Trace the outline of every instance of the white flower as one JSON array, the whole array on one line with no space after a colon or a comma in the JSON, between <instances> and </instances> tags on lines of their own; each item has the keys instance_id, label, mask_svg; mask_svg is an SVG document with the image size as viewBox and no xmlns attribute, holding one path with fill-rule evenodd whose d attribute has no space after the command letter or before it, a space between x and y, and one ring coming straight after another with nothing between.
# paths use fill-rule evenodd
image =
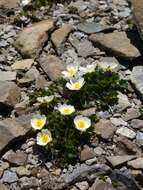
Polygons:
<instances>
[{"instance_id":1,"label":"white flower","mask_svg":"<svg viewBox=\"0 0 143 190\"><path fill-rule=\"evenodd\" d=\"M95 70L96 65L94 64L90 64L92 65L88 65L85 67L80 67L79 69L81 73L85 74L94 72Z\"/></svg>"},{"instance_id":2,"label":"white flower","mask_svg":"<svg viewBox=\"0 0 143 190\"><path fill-rule=\"evenodd\" d=\"M37 100L39 103L50 103L54 98L54 96L52 95L50 96L38 97Z\"/></svg>"},{"instance_id":3,"label":"white flower","mask_svg":"<svg viewBox=\"0 0 143 190\"><path fill-rule=\"evenodd\" d=\"M36 116L32 118L31 121L32 128L34 128L36 130L41 130L44 126L46 123L46 117L47 116L43 115L37 114L39 115L34 115Z\"/></svg>"},{"instance_id":4,"label":"white flower","mask_svg":"<svg viewBox=\"0 0 143 190\"><path fill-rule=\"evenodd\" d=\"M30 0L22 0L22 2L21 2L23 6L29 5L28 4L32 1Z\"/></svg>"},{"instance_id":5,"label":"white flower","mask_svg":"<svg viewBox=\"0 0 143 190\"><path fill-rule=\"evenodd\" d=\"M46 129L47 130L42 130L42 132L38 133L37 136L37 144L41 146L45 146L46 145L50 142L52 141L51 131L50 133L50 131Z\"/></svg>"},{"instance_id":6,"label":"white flower","mask_svg":"<svg viewBox=\"0 0 143 190\"><path fill-rule=\"evenodd\" d=\"M81 77L81 78L73 80L69 80L71 81L66 83L66 87L70 90L80 90L85 83L84 78Z\"/></svg>"},{"instance_id":7,"label":"white flower","mask_svg":"<svg viewBox=\"0 0 143 190\"><path fill-rule=\"evenodd\" d=\"M57 108L60 112L62 115L69 115L73 113L74 111L75 113L75 109L74 106L65 104L61 105L60 104L58 108Z\"/></svg>"},{"instance_id":8,"label":"white flower","mask_svg":"<svg viewBox=\"0 0 143 190\"><path fill-rule=\"evenodd\" d=\"M62 74L63 74L65 79L69 79L73 77L77 74L78 70L78 65L72 64L71 64L67 66L67 70L62 72Z\"/></svg>"},{"instance_id":9,"label":"white flower","mask_svg":"<svg viewBox=\"0 0 143 190\"><path fill-rule=\"evenodd\" d=\"M81 131L86 131L91 125L91 121L88 117L84 117L80 115L78 116L76 116L74 120L74 122L76 129L80 130Z\"/></svg>"}]
</instances>

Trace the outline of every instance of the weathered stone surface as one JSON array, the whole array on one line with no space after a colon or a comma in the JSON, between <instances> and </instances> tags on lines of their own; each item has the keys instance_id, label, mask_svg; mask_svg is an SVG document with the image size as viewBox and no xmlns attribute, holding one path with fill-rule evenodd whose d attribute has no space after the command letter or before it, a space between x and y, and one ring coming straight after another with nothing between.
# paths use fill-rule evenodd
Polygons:
<instances>
[{"instance_id":1,"label":"weathered stone surface","mask_svg":"<svg viewBox=\"0 0 143 190\"><path fill-rule=\"evenodd\" d=\"M66 24L59 29L53 32L51 36L51 39L56 48L60 47L61 45L65 40L69 33L73 30L73 26L69 24Z\"/></svg>"},{"instance_id":2,"label":"weathered stone surface","mask_svg":"<svg viewBox=\"0 0 143 190\"><path fill-rule=\"evenodd\" d=\"M116 106L117 111L120 112L131 106L131 105L127 96L128 95L123 94L120 92L118 92L118 97L117 95L118 99L118 104Z\"/></svg>"},{"instance_id":3,"label":"weathered stone surface","mask_svg":"<svg viewBox=\"0 0 143 190\"><path fill-rule=\"evenodd\" d=\"M48 32L53 28L54 22L53 20L45 20L34 24L30 27L25 28L23 31L21 31L17 39L15 44L16 48L20 51L22 55L28 58L34 57L38 56L39 52L41 51L42 47L47 39L48 39L48 35L47 32Z\"/></svg>"},{"instance_id":4,"label":"weathered stone surface","mask_svg":"<svg viewBox=\"0 0 143 190\"><path fill-rule=\"evenodd\" d=\"M142 39L143 39L143 13L142 15L143 7L143 1L137 0L132 0L132 6L134 18L138 29Z\"/></svg>"},{"instance_id":5,"label":"weathered stone surface","mask_svg":"<svg viewBox=\"0 0 143 190\"><path fill-rule=\"evenodd\" d=\"M95 157L95 154L92 148L90 148L87 146L86 145L82 151L81 150L80 159L81 161L85 161L91 159Z\"/></svg>"},{"instance_id":6,"label":"weathered stone surface","mask_svg":"<svg viewBox=\"0 0 143 190\"><path fill-rule=\"evenodd\" d=\"M120 67L118 60L114 57L102 57L99 61L98 66L105 70L107 69L111 69L111 70L116 72L117 71L121 68Z\"/></svg>"},{"instance_id":7,"label":"weathered stone surface","mask_svg":"<svg viewBox=\"0 0 143 190\"><path fill-rule=\"evenodd\" d=\"M33 64L34 62L34 60L32 59L25 59L23 60L17 61L11 66L13 70L29 70Z\"/></svg>"},{"instance_id":8,"label":"weathered stone surface","mask_svg":"<svg viewBox=\"0 0 143 190\"><path fill-rule=\"evenodd\" d=\"M7 152L3 157L3 159L7 161L12 164L19 165L17 166L24 165L26 164L27 156L24 152L15 152L11 150Z\"/></svg>"},{"instance_id":9,"label":"weathered stone surface","mask_svg":"<svg viewBox=\"0 0 143 190\"><path fill-rule=\"evenodd\" d=\"M21 1L17 0L0 0L0 7L8 9L17 8L18 7L18 3Z\"/></svg>"},{"instance_id":10,"label":"weathered stone surface","mask_svg":"<svg viewBox=\"0 0 143 190\"><path fill-rule=\"evenodd\" d=\"M139 92L142 98L143 98L143 66L135 66L132 71L131 76L131 81Z\"/></svg>"},{"instance_id":11,"label":"weathered stone surface","mask_svg":"<svg viewBox=\"0 0 143 190\"><path fill-rule=\"evenodd\" d=\"M0 190L8 190L6 186L4 184L0 183Z\"/></svg>"},{"instance_id":12,"label":"weathered stone surface","mask_svg":"<svg viewBox=\"0 0 143 190\"><path fill-rule=\"evenodd\" d=\"M139 110L140 109L133 108L129 108L125 114L124 113L122 117L124 121L127 121L138 118L138 116L139 118L141 114Z\"/></svg>"},{"instance_id":13,"label":"weathered stone surface","mask_svg":"<svg viewBox=\"0 0 143 190\"><path fill-rule=\"evenodd\" d=\"M7 170L5 171L4 172L3 177L3 181L7 183L12 183L18 181L18 178L15 172L12 172Z\"/></svg>"},{"instance_id":14,"label":"weathered stone surface","mask_svg":"<svg viewBox=\"0 0 143 190\"><path fill-rule=\"evenodd\" d=\"M39 63L42 68L46 74L47 74L50 79L54 81L61 77L62 75L61 73L64 69L64 63L57 57L53 55L46 55L48 56L43 56L39 59Z\"/></svg>"},{"instance_id":15,"label":"weathered stone surface","mask_svg":"<svg viewBox=\"0 0 143 190\"><path fill-rule=\"evenodd\" d=\"M105 182L102 180L100 180L97 178L92 186L92 187L89 188L89 190L114 190L114 188L111 183L107 182Z\"/></svg>"},{"instance_id":16,"label":"weathered stone surface","mask_svg":"<svg viewBox=\"0 0 143 190\"><path fill-rule=\"evenodd\" d=\"M117 129L116 134L124 136L130 139L134 139L136 135L136 133L132 130L126 127L121 127Z\"/></svg>"},{"instance_id":17,"label":"weathered stone surface","mask_svg":"<svg viewBox=\"0 0 143 190\"><path fill-rule=\"evenodd\" d=\"M115 167L124 163L135 158L136 158L136 156L130 155L124 155L122 156L111 156L106 158L110 163L113 167Z\"/></svg>"},{"instance_id":18,"label":"weathered stone surface","mask_svg":"<svg viewBox=\"0 0 143 190\"><path fill-rule=\"evenodd\" d=\"M125 32L112 32L114 33L102 34L104 33L96 34L92 34L89 38L89 39L102 49L109 52L110 53L114 56L122 58L129 60L131 60L140 56L142 56L141 55L138 49L133 45Z\"/></svg>"},{"instance_id":19,"label":"weathered stone surface","mask_svg":"<svg viewBox=\"0 0 143 190\"><path fill-rule=\"evenodd\" d=\"M39 186L39 180L35 177L29 177L31 178L27 177L24 177L20 178L21 185L21 189L24 189L35 188Z\"/></svg>"},{"instance_id":20,"label":"weathered stone surface","mask_svg":"<svg viewBox=\"0 0 143 190\"><path fill-rule=\"evenodd\" d=\"M131 126L135 129L142 129L143 127L143 120L137 119L133 119L131 122Z\"/></svg>"},{"instance_id":21,"label":"weathered stone surface","mask_svg":"<svg viewBox=\"0 0 143 190\"><path fill-rule=\"evenodd\" d=\"M102 138L106 140L111 140L113 136L116 129L116 127L112 124L110 120L101 119L95 126L95 130L94 130L96 134L100 136Z\"/></svg>"},{"instance_id":22,"label":"weathered stone surface","mask_svg":"<svg viewBox=\"0 0 143 190\"><path fill-rule=\"evenodd\" d=\"M89 186L90 185L86 182L88 181L81 181L83 182L76 183L76 186L81 190L88 190Z\"/></svg>"},{"instance_id":23,"label":"weathered stone surface","mask_svg":"<svg viewBox=\"0 0 143 190\"><path fill-rule=\"evenodd\" d=\"M30 115L26 115L24 116L20 116L19 118L15 119L5 119L0 121L0 152L11 142L18 138L21 138L29 132L31 128L30 123L31 116Z\"/></svg>"},{"instance_id":24,"label":"weathered stone surface","mask_svg":"<svg viewBox=\"0 0 143 190\"><path fill-rule=\"evenodd\" d=\"M0 81L12 81L16 80L16 72L6 71L0 71Z\"/></svg>"},{"instance_id":25,"label":"weathered stone surface","mask_svg":"<svg viewBox=\"0 0 143 190\"><path fill-rule=\"evenodd\" d=\"M13 82L3 81L4 82L0 81L0 104L8 106L10 106L14 107L16 103L18 103L20 99L20 90L17 85Z\"/></svg>"},{"instance_id":26,"label":"weathered stone surface","mask_svg":"<svg viewBox=\"0 0 143 190\"><path fill-rule=\"evenodd\" d=\"M139 132L138 130L136 137L136 142L139 146L143 147L143 132Z\"/></svg>"},{"instance_id":27,"label":"weathered stone surface","mask_svg":"<svg viewBox=\"0 0 143 190\"><path fill-rule=\"evenodd\" d=\"M138 158L134 160L130 161L126 164L129 164L127 165L135 169L143 169L143 156L142 158Z\"/></svg>"}]
</instances>

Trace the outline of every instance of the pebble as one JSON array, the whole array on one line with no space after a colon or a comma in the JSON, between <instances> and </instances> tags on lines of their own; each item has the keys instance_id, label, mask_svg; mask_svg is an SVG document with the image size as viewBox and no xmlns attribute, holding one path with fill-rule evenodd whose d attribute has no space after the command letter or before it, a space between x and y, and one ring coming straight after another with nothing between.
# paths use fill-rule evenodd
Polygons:
<instances>
[{"instance_id":1,"label":"pebble","mask_svg":"<svg viewBox=\"0 0 143 190\"><path fill-rule=\"evenodd\" d=\"M136 143L141 147L143 147L143 132L139 132L138 130L136 137Z\"/></svg>"},{"instance_id":2,"label":"pebble","mask_svg":"<svg viewBox=\"0 0 143 190\"><path fill-rule=\"evenodd\" d=\"M5 172L4 170L3 179L2 177L3 182L10 183L12 183L18 181L18 177L16 173L14 172L13 172L6 170Z\"/></svg>"},{"instance_id":3,"label":"pebble","mask_svg":"<svg viewBox=\"0 0 143 190\"><path fill-rule=\"evenodd\" d=\"M137 158L137 159L130 161L126 164L129 164L127 165L135 169L143 169L143 158Z\"/></svg>"},{"instance_id":4,"label":"pebble","mask_svg":"<svg viewBox=\"0 0 143 190\"><path fill-rule=\"evenodd\" d=\"M134 139L136 137L136 133L132 130L126 127L119 127L121 128L117 129L116 134L124 136L130 139Z\"/></svg>"},{"instance_id":5,"label":"pebble","mask_svg":"<svg viewBox=\"0 0 143 190\"><path fill-rule=\"evenodd\" d=\"M87 181L83 181L75 184L80 190L87 190L89 187L89 183L88 185Z\"/></svg>"}]
</instances>

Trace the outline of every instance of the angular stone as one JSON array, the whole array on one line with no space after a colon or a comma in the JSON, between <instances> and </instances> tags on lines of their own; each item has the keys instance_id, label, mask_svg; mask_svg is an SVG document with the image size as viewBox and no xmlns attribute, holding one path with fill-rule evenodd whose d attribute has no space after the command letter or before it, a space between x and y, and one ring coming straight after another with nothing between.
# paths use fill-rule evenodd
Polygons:
<instances>
[{"instance_id":1,"label":"angular stone","mask_svg":"<svg viewBox=\"0 0 143 190\"><path fill-rule=\"evenodd\" d=\"M136 0L132 0L132 5L133 13L135 21L136 24L140 34L140 35L143 40L143 13L142 15L143 8L143 1Z\"/></svg>"},{"instance_id":2,"label":"angular stone","mask_svg":"<svg viewBox=\"0 0 143 190\"><path fill-rule=\"evenodd\" d=\"M34 62L34 60L32 59L25 59L23 60L17 61L11 66L13 70L29 70L33 64Z\"/></svg>"},{"instance_id":3,"label":"angular stone","mask_svg":"<svg viewBox=\"0 0 143 190\"><path fill-rule=\"evenodd\" d=\"M115 190L111 183L107 182L102 181L104 180L99 180L98 177L93 184L88 190Z\"/></svg>"},{"instance_id":4,"label":"angular stone","mask_svg":"<svg viewBox=\"0 0 143 190\"><path fill-rule=\"evenodd\" d=\"M17 8L20 1L18 0L0 0L0 7L3 8L10 9Z\"/></svg>"},{"instance_id":5,"label":"angular stone","mask_svg":"<svg viewBox=\"0 0 143 190\"><path fill-rule=\"evenodd\" d=\"M123 94L120 92L118 92L118 97L117 95L118 99L118 104L116 106L117 111L120 112L131 106L131 105L128 99L127 95Z\"/></svg>"},{"instance_id":6,"label":"angular stone","mask_svg":"<svg viewBox=\"0 0 143 190\"><path fill-rule=\"evenodd\" d=\"M39 180L38 179L34 177L29 177L31 178L27 177L22 177L22 179L21 177L19 181L21 182L21 189L26 189L35 188L39 186Z\"/></svg>"},{"instance_id":7,"label":"angular stone","mask_svg":"<svg viewBox=\"0 0 143 190\"><path fill-rule=\"evenodd\" d=\"M4 105L5 107L5 105L9 107L14 107L16 103L17 104L19 102L21 94L20 96L20 90L18 86L13 82L3 81L4 82L0 81L0 105Z\"/></svg>"},{"instance_id":8,"label":"angular stone","mask_svg":"<svg viewBox=\"0 0 143 190\"><path fill-rule=\"evenodd\" d=\"M30 176L30 172L26 167L20 166L16 168L16 172L18 176L22 177L23 176Z\"/></svg>"},{"instance_id":9,"label":"angular stone","mask_svg":"<svg viewBox=\"0 0 143 190\"><path fill-rule=\"evenodd\" d=\"M129 108L125 114L124 113L122 117L124 121L127 121L138 118L138 116L139 118L141 114L139 110L140 109L130 108Z\"/></svg>"},{"instance_id":10,"label":"angular stone","mask_svg":"<svg viewBox=\"0 0 143 190\"><path fill-rule=\"evenodd\" d=\"M14 164L20 166L25 165L27 160L27 155L23 152L15 152L11 150L7 152L3 157L4 160L10 162L8 163Z\"/></svg>"},{"instance_id":11,"label":"angular stone","mask_svg":"<svg viewBox=\"0 0 143 190\"><path fill-rule=\"evenodd\" d=\"M20 51L22 55L28 58L34 58L38 56L45 42L48 38L48 32L53 29L54 21L52 20L44 20L42 21L41 21L32 25L32 26L26 28L22 31L20 33L17 39L15 44L16 48Z\"/></svg>"},{"instance_id":12,"label":"angular stone","mask_svg":"<svg viewBox=\"0 0 143 190\"><path fill-rule=\"evenodd\" d=\"M124 163L137 157L133 155L124 155L122 156L110 156L105 158L109 161L107 162L111 162L109 163L114 167L115 167Z\"/></svg>"},{"instance_id":13,"label":"angular stone","mask_svg":"<svg viewBox=\"0 0 143 190\"><path fill-rule=\"evenodd\" d=\"M132 71L131 76L130 78L132 83L133 83L135 87L138 91L140 94L143 100L143 66L135 66Z\"/></svg>"},{"instance_id":14,"label":"angular stone","mask_svg":"<svg viewBox=\"0 0 143 190\"><path fill-rule=\"evenodd\" d=\"M8 190L6 186L4 184L0 183L0 190Z\"/></svg>"},{"instance_id":15,"label":"angular stone","mask_svg":"<svg viewBox=\"0 0 143 190\"><path fill-rule=\"evenodd\" d=\"M131 126L135 129L142 129L143 127L143 120L137 119L133 119L131 122Z\"/></svg>"},{"instance_id":16,"label":"angular stone","mask_svg":"<svg viewBox=\"0 0 143 190\"><path fill-rule=\"evenodd\" d=\"M138 49L133 45L125 32L114 32L112 33L102 34L104 33L97 34L92 34L89 38L89 39L102 49L111 53L111 55L121 58L129 60L131 60L135 58L140 57L141 55Z\"/></svg>"},{"instance_id":17,"label":"angular stone","mask_svg":"<svg viewBox=\"0 0 143 190\"><path fill-rule=\"evenodd\" d=\"M0 152L8 145L15 140L19 138L19 139L23 137L29 132L31 128L30 123L31 115L24 115L22 116L21 116L15 119L5 119L0 121Z\"/></svg>"},{"instance_id":18,"label":"angular stone","mask_svg":"<svg viewBox=\"0 0 143 190\"><path fill-rule=\"evenodd\" d=\"M61 73L64 69L64 63L57 57L53 55L46 55L48 56L43 56L39 59L39 63L43 70L48 76L51 80L55 81L63 75Z\"/></svg>"},{"instance_id":19,"label":"angular stone","mask_svg":"<svg viewBox=\"0 0 143 190\"><path fill-rule=\"evenodd\" d=\"M60 47L61 45L65 40L69 33L73 30L73 26L69 24L66 24L59 29L53 32L51 36L51 39L56 48Z\"/></svg>"},{"instance_id":20,"label":"angular stone","mask_svg":"<svg viewBox=\"0 0 143 190\"><path fill-rule=\"evenodd\" d=\"M15 172L12 172L7 170L5 171L4 172L2 180L3 178L3 182L10 183L12 183L18 181L18 177Z\"/></svg>"},{"instance_id":21,"label":"angular stone","mask_svg":"<svg viewBox=\"0 0 143 190\"><path fill-rule=\"evenodd\" d=\"M0 81L12 81L16 80L16 75L17 73L16 72L6 71L0 71Z\"/></svg>"},{"instance_id":22,"label":"angular stone","mask_svg":"<svg viewBox=\"0 0 143 190\"><path fill-rule=\"evenodd\" d=\"M118 60L114 57L102 57L99 61L98 66L102 68L104 70L108 69L108 68L115 72L116 72L120 69L121 65L120 67Z\"/></svg>"},{"instance_id":23,"label":"angular stone","mask_svg":"<svg viewBox=\"0 0 143 190\"><path fill-rule=\"evenodd\" d=\"M95 154L93 149L88 147L89 146L85 146L83 150L81 151L80 158L81 161L85 161L91 159L95 157Z\"/></svg>"},{"instance_id":24,"label":"angular stone","mask_svg":"<svg viewBox=\"0 0 143 190\"><path fill-rule=\"evenodd\" d=\"M142 158L138 158L134 160L130 161L126 164L129 164L127 165L135 169L143 169L143 156Z\"/></svg>"},{"instance_id":25,"label":"angular stone","mask_svg":"<svg viewBox=\"0 0 143 190\"><path fill-rule=\"evenodd\" d=\"M88 181L84 181L76 183L76 186L81 190L88 190L89 186L90 185L86 182Z\"/></svg>"},{"instance_id":26,"label":"angular stone","mask_svg":"<svg viewBox=\"0 0 143 190\"><path fill-rule=\"evenodd\" d=\"M114 117L110 118L111 123L116 126L128 126L128 123L126 122L121 118L112 118Z\"/></svg>"},{"instance_id":27,"label":"angular stone","mask_svg":"<svg viewBox=\"0 0 143 190\"><path fill-rule=\"evenodd\" d=\"M111 122L110 120L101 119L95 126L94 132L102 138L106 140L111 140L115 132L116 128Z\"/></svg>"},{"instance_id":28,"label":"angular stone","mask_svg":"<svg viewBox=\"0 0 143 190\"><path fill-rule=\"evenodd\" d=\"M130 139L134 139L136 137L136 133L132 130L126 127L121 127L117 129L116 134L124 136Z\"/></svg>"},{"instance_id":29,"label":"angular stone","mask_svg":"<svg viewBox=\"0 0 143 190\"><path fill-rule=\"evenodd\" d=\"M143 132L139 132L138 130L136 137L136 142L139 146L143 147Z\"/></svg>"},{"instance_id":30,"label":"angular stone","mask_svg":"<svg viewBox=\"0 0 143 190\"><path fill-rule=\"evenodd\" d=\"M83 22L85 23L81 23L77 25L77 28L78 30L88 34L98 33L99 32L106 31L112 29L110 26L99 24L101 23L91 22Z\"/></svg>"}]
</instances>

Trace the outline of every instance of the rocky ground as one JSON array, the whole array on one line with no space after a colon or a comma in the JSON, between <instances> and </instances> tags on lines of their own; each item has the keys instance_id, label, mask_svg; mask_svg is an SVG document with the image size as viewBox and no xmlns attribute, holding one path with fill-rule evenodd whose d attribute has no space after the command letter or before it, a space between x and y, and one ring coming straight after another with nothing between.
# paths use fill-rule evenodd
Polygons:
<instances>
[{"instance_id":1,"label":"rocky ground","mask_svg":"<svg viewBox=\"0 0 143 190\"><path fill-rule=\"evenodd\" d=\"M137 0L133 0L132 3L128 0L78 0L68 3L48 5L32 10L30 3L27 7L17 4L18 0L0 0L0 104L0 190L4 190L8 189L15 190L34 189L41 190L47 189L56 190L60 189L79 190L143 190L143 110L142 104L143 94L143 60L142 56L143 42L141 39L143 36L143 2ZM30 118L34 108L29 106L29 96L34 90L46 87L54 81L61 75L61 71L70 63L77 63L84 65L97 63L104 67L110 67L128 81L128 94L119 93L118 98L118 104L108 111L95 113L102 119L96 124L94 142L90 148L86 144L80 155L80 161L75 165L69 165L64 168L55 166L52 160L48 160L44 152L39 150L35 144L35 140L31 134Z\"/></svg>"}]
</instances>

